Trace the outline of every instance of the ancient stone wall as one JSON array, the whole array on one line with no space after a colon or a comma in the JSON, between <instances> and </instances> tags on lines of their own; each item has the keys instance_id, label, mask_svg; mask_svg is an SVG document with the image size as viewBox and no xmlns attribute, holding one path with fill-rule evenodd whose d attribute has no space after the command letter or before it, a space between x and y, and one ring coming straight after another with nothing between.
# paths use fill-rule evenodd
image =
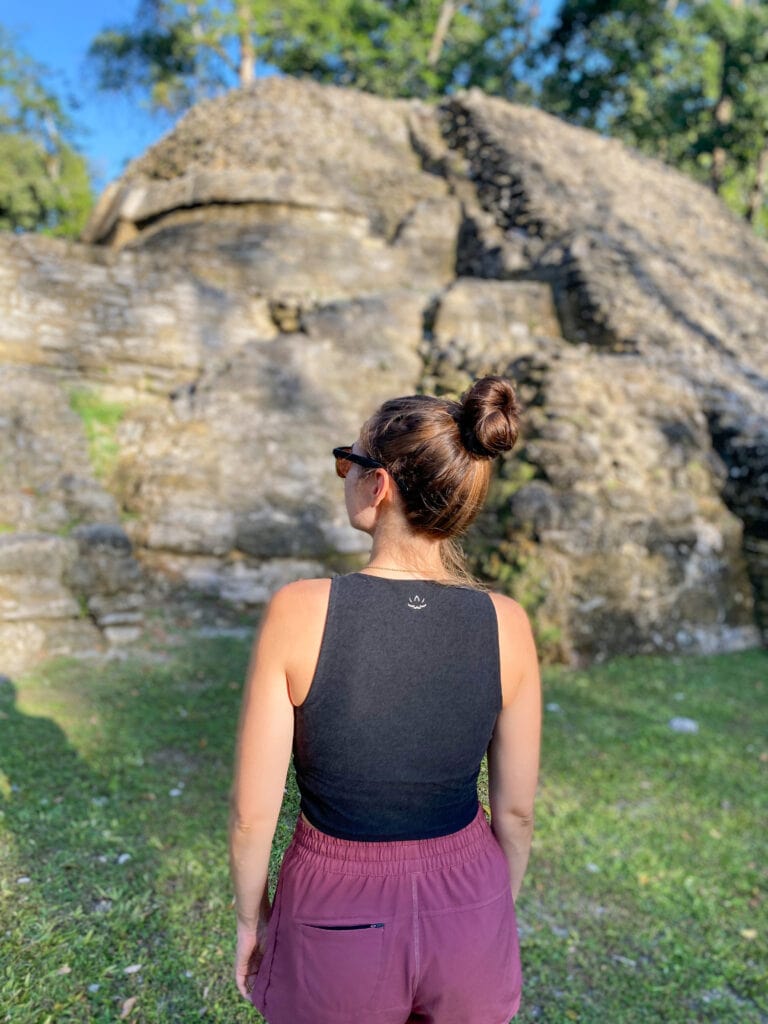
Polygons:
<instances>
[{"instance_id":1,"label":"ancient stone wall","mask_svg":"<svg viewBox=\"0 0 768 1024\"><path fill-rule=\"evenodd\" d=\"M530 611L546 656L589 661L622 651L716 650L754 644L768 624L767 416L768 251L704 189L617 144L530 110L471 93L434 108L278 78L200 105L109 188L79 245L30 236L0 238L0 457L0 637L13 652L5 672L38 653L130 638L140 627L142 594L149 582L182 587L244 606L259 605L285 579L358 565L368 541L347 525L329 448L353 440L361 422L384 397L419 390L458 393L478 374L497 371L515 378L527 408L521 450L500 464L488 508L466 542L474 565L490 583L518 597Z\"/></svg>"}]
</instances>

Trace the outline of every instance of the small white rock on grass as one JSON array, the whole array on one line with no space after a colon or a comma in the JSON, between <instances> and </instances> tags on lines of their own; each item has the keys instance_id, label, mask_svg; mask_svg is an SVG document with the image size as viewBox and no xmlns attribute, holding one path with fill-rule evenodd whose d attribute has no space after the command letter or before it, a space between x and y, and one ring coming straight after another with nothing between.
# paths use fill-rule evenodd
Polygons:
<instances>
[{"instance_id":1,"label":"small white rock on grass","mask_svg":"<svg viewBox=\"0 0 768 1024\"><path fill-rule=\"evenodd\" d=\"M669 720L668 724L670 729L675 732L680 733L696 734L699 730L698 722L690 718L679 716L675 716Z\"/></svg>"}]
</instances>

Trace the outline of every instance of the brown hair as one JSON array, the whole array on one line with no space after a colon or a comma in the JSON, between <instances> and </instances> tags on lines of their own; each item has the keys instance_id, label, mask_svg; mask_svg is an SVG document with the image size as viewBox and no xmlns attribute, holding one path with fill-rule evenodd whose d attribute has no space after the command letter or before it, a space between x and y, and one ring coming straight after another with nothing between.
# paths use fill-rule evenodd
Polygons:
<instances>
[{"instance_id":1,"label":"brown hair","mask_svg":"<svg viewBox=\"0 0 768 1024\"><path fill-rule=\"evenodd\" d=\"M463 534L481 509L487 495L494 457L513 448L518 436L521 409L511 383L502 377L488 376L477 381L458 401L428 396L407 396L386 401L362 427L360 440L365 452L382 463L397 481L406 518L411 527L441 540L441 553L446 570L455 577L469 580L456 539Z\"/></svg>"}]
</instances>

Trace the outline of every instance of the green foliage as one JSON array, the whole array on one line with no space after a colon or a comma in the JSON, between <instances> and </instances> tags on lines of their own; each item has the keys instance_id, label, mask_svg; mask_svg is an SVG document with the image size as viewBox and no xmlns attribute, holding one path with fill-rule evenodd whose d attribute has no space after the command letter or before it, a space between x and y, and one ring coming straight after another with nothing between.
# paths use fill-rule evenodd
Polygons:
<instances>
[{"instance_id":1,"label":"green foliage","mask_svg":"<svg viewBox=\"0 0 768 1024\"><path fill-rule=\"evenodd\" d=\"M15 1024L95 1024L120 1018L154 1024L203 1020L212 1024L244 1024L262 1019L238 996L231 978L235 926L226 856L227 802L240 693L248 657L247 640L186 641L152 620L148 644L124 661L99 664L59 659L0 689L0 917L3 922L0 999ZM768 666L765 651L707 658L623 658L589 671L545 670L545 714L542 769L532 861L517 904L525 985L519 1024L637 1024L641 1022L759 1024L768 1012L765 996L764 868L768 852L762 824ZM276 835L272 879L298 812L296 784L291 776ZM699 722L698 735L673 734L666 723L681 713Z\"/></svg>"},{"instance_id":2,"label":"green foliage","mask_svg":"<svg viewBox=\"0 0 768 1024\"><path fill-rule=\"evenodd\" d=\"M530 34L532 13L518 0L486 0L470 4L452 4L445 34L437 46L435 36L442 10L447 6L442 0L331 0L321 5L312 0L286 0L280 4L263 0L231 0L217 4L202 0L143 0L132 22L102 31L88 51L102 89L113 90L134 89L147 97L151 107L179 111L198 99L232 85L251 80L244 59L251 50L259 60L286 73L358 88L388 96L433 96L457 87L477 86L508 96L530 95L514 71Z\"/></svg>"},{"instance_id":3,"label":"green foliage","mask_svg":"<svg viewBox=\"0 0 768 1024\"><path fill-rule=\"evenodd\" d=\"M436 60L429 59L443 4L440 0L403 0L389 3L358 0L337 0L321 7L310 0L277 5L264 34L264 58L289 73L310 76L318 80L356 87L386 96L438 96L458 87L478 86L489 92L508 96L519 95L522 85L515 75L515 60L523 52L530 18L520 3L507 0L492 0L471 4L456 4Z\"/></svg>"},{"instance_id":4,"label":"green foliage","mask_svg":"<svg viewBox=\"0 0 768 1024\"><path fill-rule=\"evenodd\" d=\"M60 143L56 152L52 153L34 138L21 134L5 132L0 134L0 230L33 230L41 228L54 235L77 236L83 228L92 204L92 196L87 168L84 159L65 143Z\"/></svg>"},{"instance_id":5,"label":"green foliage","mask_svg":"<svg viewBox=\"0 0 768 1024\"><path fill-rule=\"evenodd\" d=\"M73 124L62 102L47 84L48 71L20 52L9 34L0 25L0 230L42 230L59 235L77 235L83 227L92 203L92 196L86 162L71 144Z\"/></svg>"},{"instance_id":6,"label":"green foliage","mask_svg":"<svg viewBox=\"0 0 768 1024\"><path fill-rule=\"evenodd\" d=\"M644 152L658 156L712 186L739 213L758 223L765 223L765 191L768 168L760 159L768 147L768 7L762 3L715 0L671 4L665 0L620 0L608 4L598 0L565 0L549 39L531 58L532 62L554 61L542 84L540 105L577 123L620 138Z\"/></svg>"},{"instance_id":7,"label":"green foliage","mask_svg":"<svg viewBox=\"0 0 768 1024\"><path fill-rule=\"evenodd\" d=\"M491 506L496 509L507 508L510 500L521 488L536 478L539 471L536 466L519 456L515 458L507 457L501 459L497 473L492 480L489 490L488 501Z\"/></svg>"},{"instance_id":8,"label":"green foliage","mask_svg":"<svg viewBox=\"0 0 768 1024\"><path fill-rule=\"evenodd\" d=\"M101 479L109 478L115 468L119 454L119 447L117 439L117 428L125 413L125 408L122 404L107 401L95 392L87 389L75 389L70 394L70 406L83 422L88 443L90 460L96 475Z\"/></svg>"},{"instance_id":9,"label":"green foliage","mask_svg":"<svg viewBox=\"0 0 768 1024\"><path fill-rule=\"evenodd\" d=\"M97 73L99 88L109 91L135 90L147 94L152 108L176 112L209 95L225 88L236 80L236 70L230 44L236 33L231 4L227 9L201 0L180 3L175 0L141 0L132 24L103 30L89 47L89 58Z\"/></svg>"},{"instance_id":10,"label":"green foliage","mask_svg":"<svg viewBox=\"0 0 768 1024\"><path fill-rule=\"evenodd\" d=\"M476 573L495 589L511 597L524 607L530 618L540 657L544 663L551 663L562 659L562 629L547 618L543 608L552 587L550 573L537 545L518 535L514 540L501 540L479 552L475 558Z\"/></svg>"}]
</instances>

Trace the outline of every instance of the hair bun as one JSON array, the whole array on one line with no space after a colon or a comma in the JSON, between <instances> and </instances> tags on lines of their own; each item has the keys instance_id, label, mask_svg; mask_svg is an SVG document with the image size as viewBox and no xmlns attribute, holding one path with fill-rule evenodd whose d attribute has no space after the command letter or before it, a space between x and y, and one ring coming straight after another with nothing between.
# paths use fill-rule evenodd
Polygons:
<instances>
[{"instance_id":1,"label":"hair bun","mask_svg":"<svg viewBox=\"0 0 768 1024\"><path fill-rule=\"evenodd\" d=\"M517 441L519 432L521 409L514 389L509 381L499 376L487 376L478 380L461 398L462 410L459 426L465 447L474 454L490 458L512 449Z\"/></svg>"}]
</instances>

